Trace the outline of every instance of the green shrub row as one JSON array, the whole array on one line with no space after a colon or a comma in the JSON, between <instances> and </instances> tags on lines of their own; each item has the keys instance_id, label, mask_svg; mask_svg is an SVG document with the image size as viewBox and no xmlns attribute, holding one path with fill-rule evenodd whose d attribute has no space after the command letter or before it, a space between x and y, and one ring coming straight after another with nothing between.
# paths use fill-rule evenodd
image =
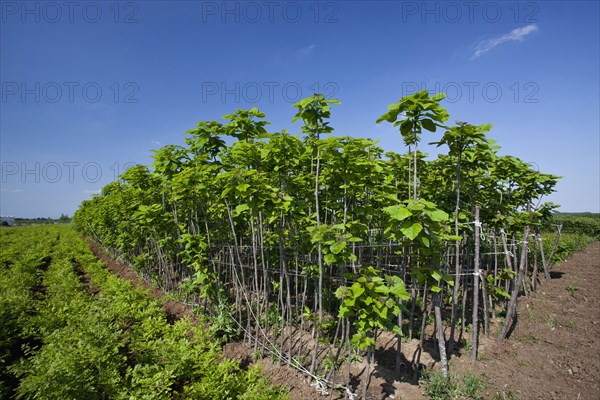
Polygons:
<instances>
[{"instance_id":1,"label":"green shrub row","mask_svg":"<svg viewBox=\"0 0 600 400\"><path fill-rule=\"evenodd\" d=\"M600 214L558 214L553 217L553 223L562 225L562 231L565 233L570 233L584 235L592 238L596 240L600 240Z\"/></svg>"},{"instance_id":2,"label":"green shrub row","mask_svg":"<svg viewBox=\"0 0 600 400\"><path fill-rule=\"evenodd\" d=\"M23 348L29 341L24 330L25 323L33 312L36 299L40 297L39 287L42 277L41 273L49 262L49 256L52 238L51 232L46 228L41 228L24 235L21 230L13 229L6 229L0 230L0 291L0 398L11 398L16 381L14 376L8 372L7 367L20 358L23 354Z\"/></svg>"},{"instance_id":3,"label":"green shrub row","mask_svg":"<svg viewBox=\"0 0 600 400\"><path fill-rule=\"evenodd\" d=\"M587 245L596 240L595 238L585 235L577 233L561 233L556 249L550 261L550 265L559 263L565 260L575 253L583 251L586 249ZM557 234L545 233L541 235L544 240L544 249L547 256L549 256L554 244L554 242Z\"/></svg>"},{"instance_id":4,"label":"green shrub row","mask_svg":"<svg viewBox=\"0 0 600 400\"><path fill-rule=\"evenodd\" d=\"M244 372L235 361L223 359L218 344L209 337L203 327L195 327L186 318L169 325L160 302L147 295L147 290L132 287L131 283L112 275L91 253L81 238L68 227L35 227L12 229L21 238L14 240L0 235L2 244L7 244L13 260L2 257L4 272L0 278L0 288L14 288L0 293L2 341L3 354L17 342L21 347L21 357L3 357L2 361L10 361L5 378L5 394L10 395L10 379L18 378L16 398L65 399L276 399L288 397L281 389L271 387L256 366ZM21 257L13 250L28 241L40 244ZM40 256L49 253L51 258L47 271L40 274L39 265ZM46 236L50 238L60 235L58 242L38 239Z\"/></svg>"}]
</instances>

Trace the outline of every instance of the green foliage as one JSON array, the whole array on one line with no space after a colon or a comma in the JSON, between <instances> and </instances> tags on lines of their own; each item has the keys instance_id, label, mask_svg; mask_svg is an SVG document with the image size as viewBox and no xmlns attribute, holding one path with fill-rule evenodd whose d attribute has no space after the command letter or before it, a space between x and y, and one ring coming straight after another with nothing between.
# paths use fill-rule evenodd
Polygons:
<instances>
[{"instance_id":1,"label":"green foliage","mask_svg":"<svg viewBox=\"0 0 600 400\"><path fill-rule=\"evenodd\" d=\"M281 389L271 387L256 367L243 372L235 361L223 359L218 345L203 327L196 327L186 318L169 325L160 302L149 297L145 289L133 288L130 283L114 276L92 255L84 242L68 226L56 227L19 228L17 235L6 236L0 232L0 241L7 249L0 259L4 273L0 275L0 327L1 331L0 354L2 369L0 390L3 396L15 393L17 398L70 399L124 399L221 398L225 399L256 398L287 398ZM18 382L18 387L10 386L6 382ZM22 352L14 352L15 346L21 346Z\"/></svg>"},{"instance_id":2,"label":"green foliage","mask_svg":"<svg viewBox=\"0 0 600 400\"><path fill-rule=\"evenodd\" d=\"M577 233L561 233L561 235L555 252L549 264L554 264L567 260L572 254L585 250L586 246L595 240L595 239L588 236ZM545 249L550 248L556 238L555 234L545 233L541 235L545 242Z\"/></svg>"},{"instance_id":3,"label":"green foliage","mask_svg":"<svg viewBox=\"0 0 600 400\"><path fill-rule=\"evenodd\" d=\"M10 365L18 361L23 354L23 349L29 346L32 342L27 326L30 316L34 313L36 301L43 295L40 286L42 277L40 271L44 270L50 262L49 251L53 237L48 233L52 230L39 225L30 235L25 234L26 230L22 228L0 231L0 286L0 398L10 398L14 396L15 384L15 376L7 369Z\"/></svg>"},{"instance_id":4,"label":"green foliage","mask_svg":"<svg viewBox=\"0 0 600 400\"><path fill-rule=\"evenodd\" d=\"M409 296L403 281L398 276L385 276L385 278L379 276L379 271L370 266L361 268L358 275L349 274L348 278L356 281L349 287L343 286L337 289L335 296L342 300L339 310L339 317L355 319L356 334L352 338L352 343L361 349L374 348L375 342L374 333L376 329L391 331L401 335L400 327L394 322L400 311L399 300L408 300Z\"/></svg>"},{"instance_id":5,"label":"green foliage","mask_svg":"<svg viewBox=\"0 0 600 400\"><path fill-rule=\"evenodd\" d=\"M497 279L494 279L494 275L488 275L485 282L488 294L496 301L503 299L506 300L510 299L510 294L504 290L504 285L501 283L504 281L511 281L516 276L515 272L507 268L506 268L498 272Z\"/></svg>"},{"instance_id":6,"label":"green foliage","mask_svg":"<svg viewBox=\"0 0 600 400\"><path fill-rule=\"evenodd\" d=\"M218 343L223 344L238 338L240 333L239 327L233 317L228 313L232 310L226 310L226 307L221 307L217 315L209 320L210 325L209 332L210 336L216 339Z\"/></svg>"},{"instance_id":7,"label":"green foliage","mask_svg":"<svg viewBox=\"0 0 600 400\"><path fill-rule=\"evenodd\" d=\"M347 261L357 261L356 257L352 252L351 243L361 241L361 239L352 235L350 232L346 231L346 227L342 224L336 224L332 226L321 225L319 226L314 225L307 227L307 231L311 234L311 242L315 245L320 243L322 246L325 264L330 265Z\"/></svg>"},{"instance_id":8,"label":"green foliage","mask_svg":"<svg viewBox=\"0 0 600 400\"><path fill-rule=\"evenodd\" d=\"M303 132L309 134L308 139L313 141L319 139L320 134L333 132L333 128L329 126L329 122L325 122L325 120L330 118L330 112L331 106L328 104L342 104L338 99L327 99L321 94L315 94L315 96L304 98L293 105L299 110L292 120L294 122L301 118L305 124L302 128Z\"/></svg>"},{"instance_id":9,"label":"green foliage","mask_svg":"<svg viewBox=\"0 0 600 400\"><path fill-rule=\"evenodd\" d=\"M464 190L461 199L459 219L463 222L471 217L466 204L481 204L484 221L517 232L524 223L537 223L548 216L548 207L524 213L534 202L553 190L557 177L541 173L516 157L495 155L496 147L485 135L491 126L458 122L456 127L444 127L449 116L440 104L444 94L431 95L423 91L395 102L379 121L390 121L399 126L407 144L415 144L422 129L433 131L440 127L447 129L436 145L448 144L449 153L427 162L424 153L415 152L413 160L392 152L385 154L372 140L345 136L321 139L321 135L334 131L328 121L331 115L331 106L340 102L317 94L297 102L294 120L302 120L303 140L286 132L266 132L265 114L257 109L239 110L224 117L228 122L202 121L187 133L186 146L166 146L156 151L153 171L139 164L124 172L121 181L108 184L97 197L84 202L74 217L75 226L107 247L118 251L123 258L158 278L156 263L178 264L194 269L194 276L185 283L187 293L198 293L214 302L217 294L218 271L203 258L211 243L221 245L235 242L229 224L239 238L247 240L259 230L267 246L282 242L285 248L322 250L323 265L332 267L355 261L354 243L384 240L383 234L372 237L371 232L387 232L387 238L418 248L422 261L439 252L441 242L449 239L447 225L453 222L446 217L456 211L453 199L457 164L464 170ZM423 200L402 201L401 193L406 193L408 171L418 168L421 174L417 181ZM202 240L202 247L191 254L189 240ZM238 139L228 146L222 138L227 136ZM467 232L469 226L461 225L459 234ZM268 263L277 262L270 253Z\"/></svg>"},{"instance_id":10,"label":"green foliage","mask_svg":"<svg viewBox=\"0 0 600 400\"><path fill-rule=\"evenodd\" d=\"M417 144L419 140L418 134L420 134L423 128L431 132L435 132L438 127L442 127L442 124L448 120L449 116L447 112L439 103L446 95L439 93L429 98L429 91L423 90L412 95L403 97L399 102L390 104L388 108L389 111L381 116L377 121L378 124L384 120L393 124L397 127L399 126L406 145ZM398 121L398 117L404 118Z\"/></svg>"},{"instance_id":11,"label":"green foliage","mask_svg":"<svg viewBox=\"0 0 600 400\"><path fill-rule=\"evenodd\" d=\"M341 102L316 94L296 102L293 120L303 122L298 133L269 132L265 114L258 109L240 110L224 116L225 122L201 121L186 133L185 146L168 145L156 151L152 170L139 165L126 170L120 181L107 184L99 195L83 202L73 219L75 227L168 289L177 283L179 292L201 303L213 318L211 332L221 342L235 337L243 325L258 333L268 325L277 334L287 321L314 328L321 341L331 341L340 318L350 318L354 324L354 345L370 348L379 329L397 330L393 323L406 292L395 279L377 274L366 266L394 259L393 274L407 276L436 293L454 284L448 263L453 257L450 244L473 236L473 212L476 205L481 207L480 223L518 238L525 224L540 227L547 223L555 206L539 200L553 192L559 177L539 172L536 167L513 156L497 154L498 146L486 136L492 125L457 122L455 126L445 126L450 117L441 104L445 95L422 91L391 104L377 122L388 121L398 128L404 143L415 150L409 155L383 151L374 140L344 136L329 136L332 106ZM417 150L423 131L428 131L437 146L448 146L448 152L430 160L425 153ZM484 282L496 301L508 297L503 288L509 275ZM134 377L172 381L171 372L154 371L151 367L138 367ZM472 265L471 255L465 250L460 257L462 265ZM562 240L555 257L564 256ZM348 271L359 272L356 276L341 275ZM239 315L242 320L234 321L230 315Z\"/></svg>"},{"instance_id":12,"label":"green foliage","mask_svg":"<svg viewBox=\"0 0 600 400\"><path fill-rule=\"evenodd\" d=\"M473 400L483 399L483 396L480 392L486 388L486 384L478 377L472 374L465 375L465 377L453 376L449 379L445 378L441 372L436 371L429 374L426 379L425 384L426 388L425 395L434 400L446 400L475 399Z\"/></svg>"},{"instance_id":13,"label":"green foliage","mask_svg":"<svg viewBox=\"0 0 600 400\"><path fill-rule=\"evenodd\" d=\"M565 289L566 289L573 297L578 290L579 289L575 286L570 284L568 285L567 285Z\"/></svg>"},{"instance_id":14,"label":"green foliage","mask_svg":"<svg viewBox=\"0 0 600 400\"><path fill-rule=\"evenodd\" d=\"M420 199L418 200L406 200L401 204L384 208L384 212L389 215L390 221L385 232L389 238L400 241L406 246L410 245L414 249L419 249L417 259L428 260L424 265L413 268L412 272L419 283L423 284L427 283L433 292L440 292L443 282L451 286L455 284L450 275L439 269L441 249L445 241L461 239L449 233L449 214L439 209L431 202Z\"/></svg>"},{"instance_id":15,"label":"green foliage","mask_svg":"<svg viewBox=\"0 0 600 400\"><path fill-rule=\"evenodd\" d=\"M565 233L572 233L590 237L596 240L600 240L600 214L585 213L583 214L558 214L554 215L551 221L552 224L562 225L562 231Z\"/></svg>"}]
</instances>

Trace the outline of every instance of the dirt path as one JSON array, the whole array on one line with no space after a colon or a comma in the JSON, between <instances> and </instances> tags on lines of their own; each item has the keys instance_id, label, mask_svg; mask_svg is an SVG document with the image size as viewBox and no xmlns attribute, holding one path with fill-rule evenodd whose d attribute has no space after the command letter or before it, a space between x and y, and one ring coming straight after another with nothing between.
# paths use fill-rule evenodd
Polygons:
<instances>
[{"instance_id":1,"label":"dirt path","mask_svg":"<svg viewBox=\"0 0 600 400\"><path fill-rule=\"evenodd\" d=\"M481 338L479 361L473 365L468 356L454 357L451 361L451 372L460 374L473 373L482 377L489 384L484 395L486 399L542 399L546 400L571 399L600 399L600 241L589 245L587 250L552 268L552 280L541 284L536 292L528 298L519 298L519 322L510 339L499 345L492 339ZM391 361L386 359L386 348L393 346L391 342L380 349L368 397L372 399L423 399L424 388L417 385L408 378L412 373L407 369L398 380L392 370ZM293 370L264 358L262 362L264 374L276 385L283 385L288 389L293 400L339 398L335 393L325 396L318 395L304 376ZM149 288L154 296L161 299L165 293L153 287L128 267L112 259L95 243L89 241L90 247L96 256L104 262L112 272L139 285ZM223 348L225 357L238 359L244 367L252 363L252 347L242 343L230 343ZM193 315L191 307L172 301L166 301L164 307L169 318L176 319ZM354 389L361 387L360 381L364 374L364 365L357 363L352 365L352 372L355 377ZM422 362L426 367L436 367L435 359L425 351ZM416 341L402 345L406 357L410 357L416 345Z\"/></svg>"},{"instance_id":2,"label":"dirt path","mask_svg":"<svg viewBox=\"0 0 600 400\"><path fill-rule=\"evenodd\" d=\"M504 343L498 345L493 341L483 341L478 364L472 365L466 358L455 360L455 367L464 372L471 370L484 377L488 384L485 398L498 399L542 399L546 400L565 399L600 400L600 242L595 242L588 247L586 251L575 255L568 260L551 268L552 281L541 283L536 293L527 298L519 298L519 322L511 338Z\"/></svg>"}]
</instances>

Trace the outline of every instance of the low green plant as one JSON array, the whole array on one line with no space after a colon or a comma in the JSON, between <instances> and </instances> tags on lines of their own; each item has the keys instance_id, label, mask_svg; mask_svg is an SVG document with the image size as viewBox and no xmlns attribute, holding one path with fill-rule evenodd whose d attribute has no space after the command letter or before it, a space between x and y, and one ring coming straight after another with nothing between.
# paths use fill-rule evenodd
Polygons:
<instances>
[{"instance_id":1,"label":"low green plant","mask_svg":"<svg viewBox=\"0 0 600 400\"><path fill-rule=\"evenodd\" d=\"M471 352L471 344L466 338L462 338L460 342L461 346L463 349L465 354L467 354Z\"/></svg>"},{"instance_id":2,"label":"low green plant","mask_svg":"<svg viewBox=\"0 0 600 400\"><path fill-rule=\"evenodd\" d=\"M327 356L323 361L323 367L326 372L335 371L339 370L340 364L339 360L337 360L332 356Z\"/></svg>"},{"instance_id":3,"label":"low green plant","mask_svg":"<svg viewBox=\"0 0 600 400\"><path fill-rule=\"evenodd\" d=\"M570 284L566 286L566 289L573 297L578 290L578 288L576 286Z\"/></svg>"},{"instance_id":4,"label":"low green plant","mask_svg":"<svg viewBox=\"0 0 600 400\"><path fill-rule=\"evenodd\" d=\"M468 374L462 377L455 375L451 376L450 379L446 379L440 371L429 372L425 378L425 395L434 400L482 399L484 397L479 393L486 388L485 382L480 378L472 374Z\"/></svg>"},{"instance_id":5,"label":"low green plant","mask_svg":"<svg viewBox=\"0 0 600 400\"><path fill-rule=\"evenodd\" d=\"M218 343L202 325L196 327L188 318L169 323L160 302L149 295L149 291L113 275L92 254L80 237L67 226L48 228L30 228L8 248L15 258L10 269L0 276L0 333L8 335L0 340L0 398L87 399L170 399L174 398L255 399L286 399L289 395L280 388L270 386L256 366L244 372L236 361L223 358ZM14 249L20 247L33 249L35 258L19 260ZM26 350L19 354L6 354L4 344L19 344ZM232 321L226 320L217 326L222 334L229 334ZM5 384L6 378L17 379L17 386ZM29 245L31 238L37 245ZM6 243L1 234L0 242ZM26 308L15 306L22 303Z\"/></svg>"},{"instance_id":6,"label":"low green plant","mask_svg":"<svg viewBox=\"0 0 600 400\"><path fill-rule=\"evenodd\" d=\"M231 307L223 303L221 303L219 307L217 307L218 314L214 317L210 318L209 324L210 322L209 334L221 344L224 344L239 337L240 331L235 319L229 314L232 312Z\"/></svg>"},{"instance_id":7,"label":"low green plant","mask_svg":"<svg viewBox=\"0 0 600 400\"><path fill-rule=\"evenodd\" d=\"M345 357L346 361L350 363L357 362L361 362L363 361L363 357L361 355L356 352L352 352Z\"/></svg>"}]
</instances>

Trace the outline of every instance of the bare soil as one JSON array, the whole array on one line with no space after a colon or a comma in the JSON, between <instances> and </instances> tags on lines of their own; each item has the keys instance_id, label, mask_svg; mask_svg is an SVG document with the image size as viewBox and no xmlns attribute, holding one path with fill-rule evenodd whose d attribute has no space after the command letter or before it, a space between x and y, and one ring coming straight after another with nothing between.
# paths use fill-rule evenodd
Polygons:
<instances>
[{"instance_id":1,"label":"bare soil","mask_svg":"<svg viewBox=\"0 0 600 400\"><path fill-rule=\"evenodd\" d=\"M485 397L504 399L542 399L546 400L571 399L600 399L600 242L594 242L585 251L575 255L566 261L551 268L551 281L544 281L531 296L519 298L519 321L510 339L500 344L492 340L482 342L478 363L472 364L467 356L453 360L454 370L464 373L470 370L483 377L488 384Z\"/></svg>"},{"instance_id":2,"label":"bare soil","mask_svg":"<svg viewBox=\"0 0 600 400\"><path fill-rule=\"evenodd\" d=\"M481 337L478 361L472 362L468 351L460 349L450 359L451 373L461 375L472 373L481 377L488 385L483 394L485 399L546 399L550 400L569 399L600 399L600 242L594 242L587 250L552 268L552 280L542 282L535 293L519 299L519 317L517 326L509 339L499 344L494 339L500 327L500 320L492 325L492 336L488 338ZM372 366L373 373L367 394L367 399L399 399L414 400L425 399L423 382L415 381L411 363L419 342L415 339L402 345L403 363L400 375L394 372L396 340L393 335L384 334L380 337ZM223 355L228 358L237 359L244 368L258 361L272 384L285 386L293 400L316 399L343 399L345 393L330 389L328 395L319 394L306 376L286 366L265 358L257 361L253 360L253 348L246 343L236 342L224 346ZM166 294L135 273L132 269L108 256L96 243L90 241L89 245L96 256L103 261L112 272L148 289L159 300ZM366 362L355 362L341 366L337 379L341 376L353 393L361 395L366 373ZM169 300L162 306L171 321L187 316L196 321L191 306ZM439 368L439 358L433 342L429 337L425 344L420 360L422 367L429 369ZM431 326L425 331L431 336Z\"/></svg>"}]
</instances>

